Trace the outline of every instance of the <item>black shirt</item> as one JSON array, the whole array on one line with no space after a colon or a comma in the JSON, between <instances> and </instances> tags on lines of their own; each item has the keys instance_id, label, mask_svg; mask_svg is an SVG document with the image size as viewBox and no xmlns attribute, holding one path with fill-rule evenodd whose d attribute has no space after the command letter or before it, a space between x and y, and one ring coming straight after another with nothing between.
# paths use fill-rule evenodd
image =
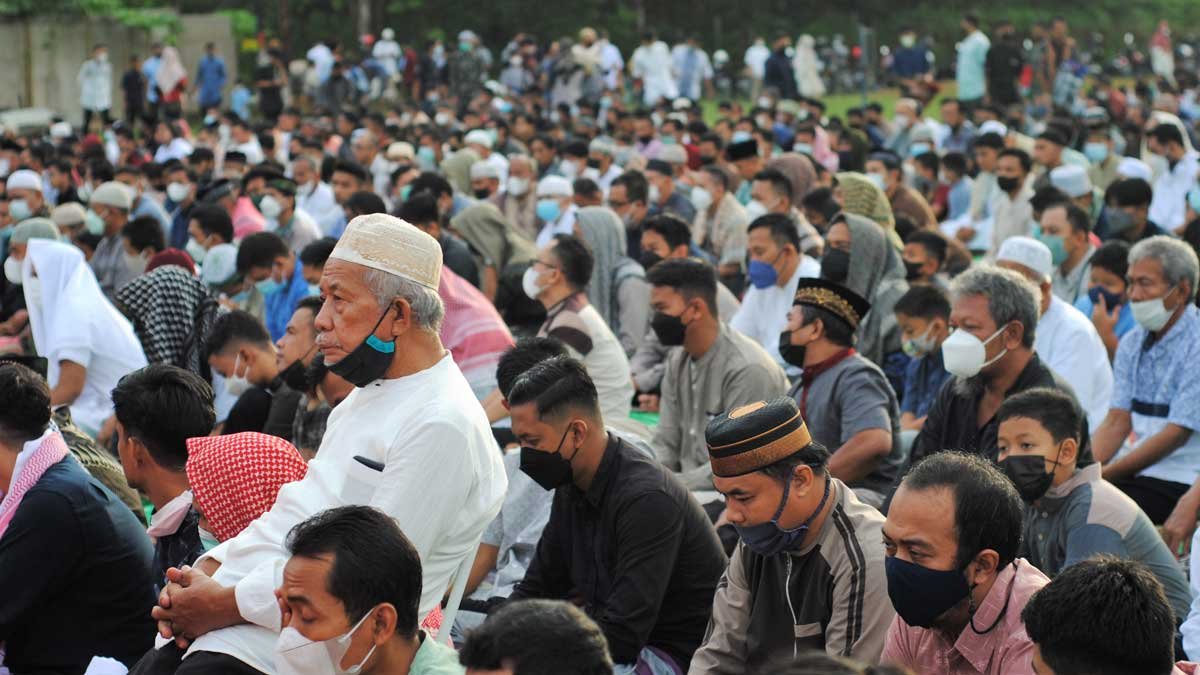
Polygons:
<instances>
[{"instance_id":1,"label":"black shirt","mask_svg":"<svg viewBox=\"0 0 1200 675\"><path fill-rule=\"evenodd\" d=\"M155 542L154 557L155 590L159 592L165 583L165 574L167 569L171 567L179 568L185 565L191 565L205 551L200 541L198 527L199 515L193 506L188 511L175 533L158 537Z\"/></svg>"},{"instance_id":2,"label":"black shirt","mask_svg":"<svg viewBox=\"0 0 1200 675\"><path fill-rule=\"evenodd\" d=\"M279 437L292 442L293 423L302 394L285 385L278 377L276 381L277 386L273 389L271 402L266 420L262 428L263 433Z\"/></svg>"},{"instance_id":3,"label":"black shirt","mask_svg":"<svg viewBox=\"0 0 1200 675\"><path fill-rule=\"evenodd\" d=\"M0 543L0 640L6 644L5 665L14 672L82 673L94 655L110 656L130 667L154 644L155 624L149 613L156 602L152 547L146 532L127 507L98 481L87 473L71 455L51 466L22 499Z\"/></svg>"},{"instance_id":4,"label":"black shirt","mask_svg":"<svg viewBox=\"0 0 1200 675\"><path fill-rule=\"evenodd\" d=\"M981 427L978 422L978 405L983 393L981 389L974 395L960 395L955 389L956 377L949 377L943 385L930 409L922 430L915 440L911 452L911 463L915 464L925 457L946 450L955 450L983 456L995 462L998 456L997 443L998 422L994 416ZM1073 390L1069 384L1050 370L1034 353L1005 397L1033 388L1042 387L1056 388L1075 397ZM1079 465L1084 466L1092 463L1087 419L1076 401L1082 425L1081 436L1083 441L1079 456Z\"/></svg>"},{"instance_id":5,"label":"black shirt","mask_svg":"<svg viewBox=\"0 0 1200 675\"><path fill-rule=\"evenodd\" d=\"M612 434L591 486L585 493L572 483L555 491L551 514L526 574L509 599L532 598L564 599L578 597L585 612L602 627L615 663L622 664L637 662L639 652L648 645L668 653L685 671L705 632L717 583L726 568L726 558L713 526L700 505L670 471Z\"/></svg>"},{"instance_id":6,"label":"black shirt","mask_svg":"<svg viewBox=\"0 0 1200 675\"><path fill-rule=\"evenodd\" d=\"M266 424L272 404L272 395L270 391L261 387L255 386L242 393L231 409L222 429L224 435L250 431L255 432L262 432Z\"/></svg>"},{"instance_id":7,"label":"black shirt","mask_svg":"<svg viewBox=\"0 0 1200 675\"><path fill-rule=\"evenodd\" d=\"M443 263L456 274L469 282L476 287L480 287L480 278L475 259L466 243L447 233L442 233L440 240L443 256Z\"/></svg>"}]
</instances>

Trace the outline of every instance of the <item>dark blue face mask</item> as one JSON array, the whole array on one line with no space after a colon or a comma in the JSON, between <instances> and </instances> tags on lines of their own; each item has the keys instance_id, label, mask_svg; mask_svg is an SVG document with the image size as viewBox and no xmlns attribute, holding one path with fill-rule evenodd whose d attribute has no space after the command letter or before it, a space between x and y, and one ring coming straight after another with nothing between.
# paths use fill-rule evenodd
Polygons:
<instances>
[{"instance_id":1,"label":"dark blue face mask","mask_svg":"<svg viewBox=\"0 0 1200 675\"><path fill-rule=\"evenodd\" d=\"M823 509L829 497L831 479L826 471L824 493L821 501L811 515L800 526L787 531L777 524L786 506L790 492L791 478L786 481L784 491L779 506L770 521L756 526L734 526L744 544L756 553L765 556L772 556L793 548L803 540L811 523Z\"/></svg>"},{"instance_id":2,"label":"dark blue face mask","mask_svg":"<svg viewBox=\"0 0 1200 675\"><path fill-rule=\"evenodd\" d=\"M897 613L908 625L923 628L930 628L938 617L959 603L969 594L970 590L962 570L933 570L889 555L885 560L885 567L889 596Z\"/></svg>"},{"instance_id":3,"label":"dark blue face mask","mask_svg":"<svg viewBox=\"0 0 1200 675\"><path fill-rule=\"evenodd\" d=\"M1105 289L1101 286L1094 286L1088 289L1088 296L1094 306L1098 306L1100 297L1104 298L1106 307L1110 310L1123 303L1121 294L1113 293Z\"/></svg>"},{"instance_id":4,"label":"dark blue face mask","mask_svg":"<svg viewBox=\"0 0 1200 675\"><path fill-rule=\"evenodd\" d=\"M395 349L395 341L385 342L373 335L392 307L390 305L383 313L363 343L338 362L328 366L328 370L341 377L357 387L363 387L382 377L393 362Z\"/></svg>"}]
</instances>

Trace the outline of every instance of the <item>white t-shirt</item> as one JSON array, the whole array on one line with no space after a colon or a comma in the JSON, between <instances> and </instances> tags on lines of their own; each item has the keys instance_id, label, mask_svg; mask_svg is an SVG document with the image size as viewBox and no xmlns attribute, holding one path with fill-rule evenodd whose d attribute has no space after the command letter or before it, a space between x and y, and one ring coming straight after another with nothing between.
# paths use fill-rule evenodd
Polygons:
<instances>
[{"instance_id":1,"label":"white t-shirt","mask_svg":"<svg viewBox=\"0 0 1200 675\"><path fill-rule=\"evenodd\" d=\"M784 362L779 352L779 336L786 328L788 314L792 306L800 278L816 278L820 276L820 263L809 255L803 255L792 276L784 286L773 285L763 289L751 286L744 297L740 308L730 322L730 326L759 343L775 361L787 370L789 376L799 376L799 369Z\"/></svg>"}]
</instances>

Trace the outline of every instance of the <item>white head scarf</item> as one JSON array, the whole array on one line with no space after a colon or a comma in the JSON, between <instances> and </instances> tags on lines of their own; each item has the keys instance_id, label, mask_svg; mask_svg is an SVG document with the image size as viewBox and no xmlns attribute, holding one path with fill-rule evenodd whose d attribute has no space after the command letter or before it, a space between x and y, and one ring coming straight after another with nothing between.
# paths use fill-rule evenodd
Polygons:
<instances>
[{"instance_id":1,"label":"white head scarf","mask_svg":"<svg viewBox=\"0 0 1200 675\"><path fill-rule=\"evenodd\" d=\"M69 360L84 366L88 371L83 390L71 407L73 419L82 427L94 433L112 411L110 392L120 377L147 364L141 345L130 323L106 298L81 252L72 245L44 239L31 239L22 268L23 285L36 352L48 359L48 381L52 388L58 384L60 360Z\"/></svg>"},{"instance_id":2,"label":"white head scarf","mask_svg":"<svg viewBox=\"0 0 1200 675\"><path fill-rule=\"evenodd\" d=\"M160 64L155 77L159 89L165 94L171 92L181 80L186 77L187 72L182 63L177 49L168 45L163 50Z\"/></svg>"}]
</instances>

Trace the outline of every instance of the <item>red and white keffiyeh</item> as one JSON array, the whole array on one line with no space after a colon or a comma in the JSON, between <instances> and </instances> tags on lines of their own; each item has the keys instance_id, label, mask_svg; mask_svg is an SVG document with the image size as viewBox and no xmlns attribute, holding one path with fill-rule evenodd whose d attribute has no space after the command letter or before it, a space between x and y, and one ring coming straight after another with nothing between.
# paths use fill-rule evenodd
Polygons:
<instances>
[{"instance_id":1,"label":"red and white keffiyeh","mask_svg":"<svg viewBox=\"0 0 1200 675\"><path fill-rule=\"evenodd\" d=\"M218 540L225 541L233 538L271 508L282 485L303 479L307 472L307 464L294 446L282 438L255 432L245 432L231 435L192 438L187 441L188 456L186 471L196 507L208 519L209 529Z\"/></svg>"},{"instance_id":2,"label":"red and white keffiyeh","mask_svg":"<svg viewBox=\"0 0 1200 675\"><path fill-rule=\"evenodd\" d=\"M53 425L42 437L33 442L27 444L19 456L10 488L0 501L0 537L2 537L13 518L23 497L40 479L47 469L64 459L68 453L67 445ZM38 443L33 448L31 443Z\"/></svg>"}]
</instances>

